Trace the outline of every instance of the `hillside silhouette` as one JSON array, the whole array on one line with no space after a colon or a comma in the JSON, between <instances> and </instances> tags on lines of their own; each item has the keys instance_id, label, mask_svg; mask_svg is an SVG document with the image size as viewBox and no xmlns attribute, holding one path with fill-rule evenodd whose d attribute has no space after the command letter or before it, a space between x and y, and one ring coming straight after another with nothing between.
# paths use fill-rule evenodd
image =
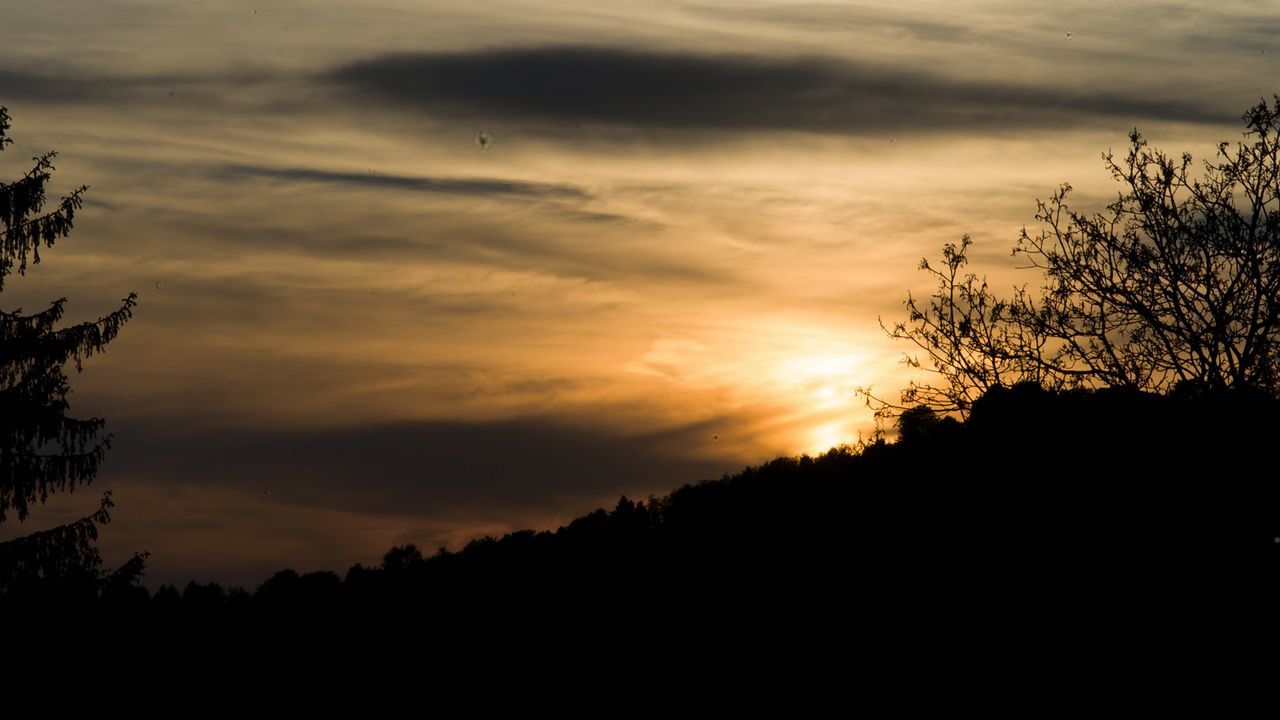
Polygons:
<instances>
[{"instance_id":1,"label":"hillside silhouette","mask_svg":"<svg viewBox=\"0 0 1280 720\"><path fill-rule=\"evenodd\" d=\"M127 627L132 643L145 637L160 656L187 657L209 643L233 642L264 654L246 662L296 662L320 672L407 671L380 650L387 642L413 653L413 672L446 684L657 681L813 683L859 681L909 684L920 673L958 686L973 679L975 647L1012 651L979 666L1032 683L1039 676L1017 658L1117 631L1161 636L1162 623L1198 598L1221 593L1245 566L1256 576L1263 553L1274 551L1276 489L1268 469L1278 400L1266 395L1181 388L1168 396L1121 390L1051 392L1028 384L988 391L963 423L919 408L901 416L897 441L834 449L818 457L780 458L720 479L690 484L641 502L622 497L611 510L597 509L552 532L529 530L474 540L456 552L424 553L413 545L390 548L378 566L302 574L282 569L252 592L196 583L149 592L133 581L74 598L62 586L31 590L25 601L92 606L107 627Z\"/></svg>"}]
</instances>

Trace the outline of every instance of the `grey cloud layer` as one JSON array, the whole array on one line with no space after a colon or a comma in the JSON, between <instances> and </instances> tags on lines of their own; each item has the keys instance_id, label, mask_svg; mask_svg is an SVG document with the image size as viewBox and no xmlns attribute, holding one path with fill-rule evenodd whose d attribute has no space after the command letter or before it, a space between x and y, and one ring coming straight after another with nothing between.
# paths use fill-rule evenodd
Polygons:
<instances>
[{"instance_id":1,"label":"grey cloud layer","mask_svg":"<svg viewBox=\"0 0 1280 720\"><path fill-rule=\"evenodd\" d=\"M432 113L494 116L512 120L607 123L633 127L704 130L793 130L840 133L960 130L1068 126L1096 119L1127 122L1148 119L1230 124L1235 118L1197 103L1143 95L1131 89L1116 91L1024 86L955 79L935 72L912 71L824 58L780 58L647 52L589 47L551 47L434 54L393 54L350 64L332 71L327 78L364 97Z\"/></svg>"},{"instance_id":2,"label":"grey cloud layer","mask_svg":"<svg viewBox=\"0 0 1280 720\"><path fill-rule=\"evenodd\" d=\"M723 470L721 462L672 458L665 449L711 436L710 425L685 426L629 435L613 434L552 419L535 418L488 422L428 421L317 429L246 430L235 428L197 428L139 421L112 423L117 442L111 453L111 474L118 478L185 478L189 482L237 487L253 494L266 487L277 501L377 514L415 512L431 518L455 518L479 510L494 512L515 509L531 512L576 505L583 498L642 492L666 492L685 483L716 476Z\"/></svg>"}]
</instances>

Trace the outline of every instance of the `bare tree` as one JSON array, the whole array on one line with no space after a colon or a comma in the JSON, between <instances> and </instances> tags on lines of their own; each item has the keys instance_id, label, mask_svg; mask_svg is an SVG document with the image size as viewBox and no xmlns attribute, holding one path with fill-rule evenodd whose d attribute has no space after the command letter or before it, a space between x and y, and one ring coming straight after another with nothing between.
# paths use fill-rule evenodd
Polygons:
<instances>
[{"instance_id":1,"label":"bare tree","mask_svg":"<svg viewBox=\"0 0 1280 720\"><path fill-rule=\"evenodd\" d=\"M907 296L908 319L883 327L892 337L912 341L918 350L905 361L937 375L937 381L909 384L898 405L880 403L883 410L922 405L940 412L966 414L973 401L991 387L1031 381L1054 389L1126 386L1161 393L1186 385L1213 391L1248 388L1274 395L1280 393L1276 367L1280 345L1280 97L1271 104L1264 100L1244 114L1243 142L1219 144L1215 159L1205 162L1199 178L1193 176L1193 158L1186 152L1175 158L1151 147L1136 129L1129 134L1130 148L1122 159L1104 152L1104 163L1122 189L1104 211L1084 214L1069 207L1070 185L1064 184L1047 200L1036 201L1040 232L1022 231L1013 252L1044 276L1038 294L1016 287L1007 299L994 295L985 278L964 271L970 239L945 246L941 268L923 260L920 266L937 280L937 291L925 301Z\"/></svg>"}]
</instances>

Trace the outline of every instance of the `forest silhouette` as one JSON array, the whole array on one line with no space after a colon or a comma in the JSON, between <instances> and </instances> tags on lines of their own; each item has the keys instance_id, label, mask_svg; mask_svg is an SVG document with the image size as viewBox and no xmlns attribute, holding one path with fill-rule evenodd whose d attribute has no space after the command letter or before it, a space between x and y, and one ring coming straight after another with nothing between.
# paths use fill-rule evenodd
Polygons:
<instances>
[{"instance_id":1,"label":"forest silhouette","mask_svg":"<svg viewBox=\"0 0 1280 720\"><path fill-rule=\"evenodd\" d=\"M456 551L391 547L378 565L303 574L284 568L252 590L193 582L149 592L141 583L142 557L108 577L92 562L76 573L38 574L10 583L0 599L13 614L62 612L68 627L101 627L162 656L186 657L217 642L256 649L252 663L289 662L322 674L361 669L404 679L408 662L415 682L543 687L560 684L652 682L834 684L857 681L911 692L922 677L948 692L967 692L996 676L1003 685L1045 682L1047 648L1077 648L1123 629L1154 642L1186 603L1211 596L1280 545L1273 449L1279 401L1274 364L1280 308L1269 294L1276 264L1246 268L1255 316L1236 334L1235 318L1208 318L1206 329L1158 328L1186 335L1165 364L1149 331L1107 328L1072 293L1069 278L1046 290L1057 304L1044 313L1033 302L992 314L985 285L958 277L953 263L935 304L892 330L930 349L947 387L911 391L892 415L897 434L815 456L786 457L639 501L622 496L610 510L597 509L552 532L528 530L474 540ZM1280 256L1280 223L1271 209L1245 238L1196 226L1188 238L1270 262ZM1210 276L1221 257L1202 265L1177 257L1208 296L1233 279ZM1044 338L1072 340L1081 307L1092 342L1047 352ZM991 338L993 375L971 362ZM1178 170L1155 159L1166 189L1178 184ZM1119 670L1124 659L1094 656L1092 663ZM1237 342L1248 342L1241 367L1229 360ZM1160 299L1125 311L1158 314ZM1183 358L1214 355L1192 369ZM1011 316L1017 327L1011 336L999 326ZM968 300L956 301L956 285L969 288ZM1263 207L1276 201L1276 175ZM1158 261L1139 249L1133 262Z\"/></svg>"},{"instance_id":2,"label":"forest silhouette","mask_svg":"<svg viewBox=\"0 0 1280 720\"><path fill-rule=\"evenodd\" d=\"M195 582L154 592L127 581L75 598L60 585L50 594L8 598L124 633L163 656L184 657L194 648L233 641L321 673L356 664L379 673L409 672L403 663L386 655L386 645L413 649L412 671L420 683L501 683L505 687L658 681L806 684L847 683L851 672L866 681L909 688L926 666L946 667L946 683L966 684L991 671L1012 682L1045 682L1043 665L1023 666L1024 654L1120 632L1161 637L1188 606L1214 598L1244 573L1256 573L1275 523L1276 483L1267 470L1278 400L1245 391L1160 395L1131 390L1051 391L1028 384L988 391L963 423L919 409L902 415L898 440L773 461L642 501L621 497L611 510L597 509L554 531L524 531L474 540L459 550L424 553L412 544L391 548L376 566L354 565L344 573L279 571L253 591ZM976 648L998 655L970 666ZM1099 669L1113 660L1094 657Z\"/></svg>"}]
</instances>

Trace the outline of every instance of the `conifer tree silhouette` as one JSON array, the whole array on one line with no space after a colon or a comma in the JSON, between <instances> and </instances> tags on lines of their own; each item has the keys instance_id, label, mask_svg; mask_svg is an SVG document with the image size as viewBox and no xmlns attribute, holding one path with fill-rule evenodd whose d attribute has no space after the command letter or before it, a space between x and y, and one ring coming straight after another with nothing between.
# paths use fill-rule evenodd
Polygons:
<instances>
[{"instance_id":1,"label":"conifer tree silhouette","mask_svg":"<svg viewBox=\"0 0 1280 720\"><path fill-rule=\"evenodd\" d=\"M93 321L62 325L66 297L55 300L45 309L30 313L0 308L0 523L26 519L32 509L56 493L67 492L92 482L111 442L101 418L77 419L67 416L70 387L64 368L69 362L79 370L84 359L102 351L132 314L137 296L131 292L117 309ZM69 233L88 186L79 186L46 212L46 184L52 176L54 151L33 159L33 167L12 182L0 182L0 292L8 277L40 262L40 251ZM95 544L99 526L108 522L112 500L108 490L95 511L74 522L0 543L0 597L30 583L60 582L70 577L76 582L97 583L101 559ZM0 106L0 150L13 141L7 135L11 120L6 108ZM138 572L140 555L126 566Z\"/></svg>"}]
</instances>

